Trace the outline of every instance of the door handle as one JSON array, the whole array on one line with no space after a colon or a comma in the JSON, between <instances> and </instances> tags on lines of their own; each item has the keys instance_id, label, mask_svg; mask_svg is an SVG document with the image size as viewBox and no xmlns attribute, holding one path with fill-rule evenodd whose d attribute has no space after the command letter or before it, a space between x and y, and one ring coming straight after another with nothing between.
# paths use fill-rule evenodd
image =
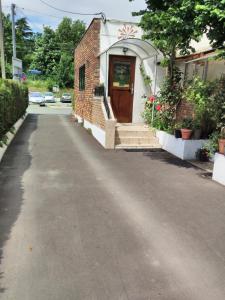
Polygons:
<instances>
[{"instance_id":1,"label":"door handle","mask_svg":"<svg viewBox=\"0 0 225 300\"><path fill-rule=\"evenodd\" d=\"M134 93L134 83L131 84L131 89L130 90L132 96Z\"/></svg>"}]
</instances>

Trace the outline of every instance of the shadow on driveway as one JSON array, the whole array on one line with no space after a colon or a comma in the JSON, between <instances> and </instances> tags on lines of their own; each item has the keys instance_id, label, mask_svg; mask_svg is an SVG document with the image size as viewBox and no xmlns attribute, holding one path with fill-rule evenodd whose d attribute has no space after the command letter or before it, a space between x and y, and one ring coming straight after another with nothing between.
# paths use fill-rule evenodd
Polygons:
<instances>
[{"instance_id":1,"label":"shadow on driveway","mask_svg":"<svg viewBox=\"0 0 225 300\"><path fill-rule=\"evenodd\" d=\"M3 258L3 250L4 246L9 238L10 238L11 230L17 219L20 213L23 201L23 185L22 181L23 175L28 168L30 167L32 158L29 152L29 141L32 134L37 128L38 119L38 115L28 115L23 125L22 125L15 138L12 142L4 156L2 161L0 164L0 266ZM4 293L5 290L2 286L0 289L0 293ZM5 275L1 272L0 272L0 279Z\"/></svg>"},{"instance_id":2,"label":"shadow on driveway","mask_svg":"<svg viewBox=\"0 0 225 300\"><path fill-rule=\"evenodd\" d=\"M126 152L138 152L143 153L143 156L148 157L152 160L162 161L162 162L179 167L184 168L192 168L199 169L188 162L180 159L165 151L161 149L136 149L138 150L134 149L131 150L126 150Z\"/></svg>"}]
</instances>

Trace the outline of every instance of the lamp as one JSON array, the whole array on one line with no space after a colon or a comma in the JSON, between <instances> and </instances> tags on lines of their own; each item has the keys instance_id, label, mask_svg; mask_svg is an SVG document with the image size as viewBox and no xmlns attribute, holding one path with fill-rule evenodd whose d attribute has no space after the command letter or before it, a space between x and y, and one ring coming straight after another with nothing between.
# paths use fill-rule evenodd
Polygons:
<instances>
[{"instance_id":1,"label":"lamp","mask_svg":"<svg viewBox=\"0 0 225 300\"><path fill-rule=\"evenodd\" d=\"M124 55L126 55L129 49L125 47L124 46L123 51Z\"/></svg>"}]
</instances>

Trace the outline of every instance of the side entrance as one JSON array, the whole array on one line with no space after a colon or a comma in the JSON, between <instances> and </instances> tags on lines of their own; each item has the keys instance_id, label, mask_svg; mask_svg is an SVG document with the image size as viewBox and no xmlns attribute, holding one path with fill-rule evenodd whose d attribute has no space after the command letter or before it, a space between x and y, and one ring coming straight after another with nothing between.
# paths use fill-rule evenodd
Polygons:
<instances>
[{"instance_id":1,"label":"side entrance","mask_svg":"<svg viewBox=\"0 0 225 300\"><path fill-rule=\"evenodd\" d=\"M115 117L119 123L132 123L133 103L134 90L135 74L135 69L136 57L111 55L109 57L109 95L111 99L111 103L112 107Z\"/></svg>"}]
</instances>

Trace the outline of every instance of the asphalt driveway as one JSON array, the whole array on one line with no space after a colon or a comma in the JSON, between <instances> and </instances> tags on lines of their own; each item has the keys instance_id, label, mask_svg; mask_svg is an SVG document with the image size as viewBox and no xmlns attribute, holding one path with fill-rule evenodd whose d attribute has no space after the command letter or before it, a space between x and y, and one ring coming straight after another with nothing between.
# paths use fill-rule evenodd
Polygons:
<instances>
[{"instance_id":1,"label":"asphalt driveway","mask_svg":"<svg viewBox=\"0 0 225 300\"><path fill-rule=\"evenodd\" d=\"M9 300L156 300L225 300L225 188L213 182L199 170L163 152L144 152L106 151L81 127L75 124L71 116L47 115L34 115L30 114L26 120L6 154L0 166L0 299Z\"/></svg>"}]
</instances>

